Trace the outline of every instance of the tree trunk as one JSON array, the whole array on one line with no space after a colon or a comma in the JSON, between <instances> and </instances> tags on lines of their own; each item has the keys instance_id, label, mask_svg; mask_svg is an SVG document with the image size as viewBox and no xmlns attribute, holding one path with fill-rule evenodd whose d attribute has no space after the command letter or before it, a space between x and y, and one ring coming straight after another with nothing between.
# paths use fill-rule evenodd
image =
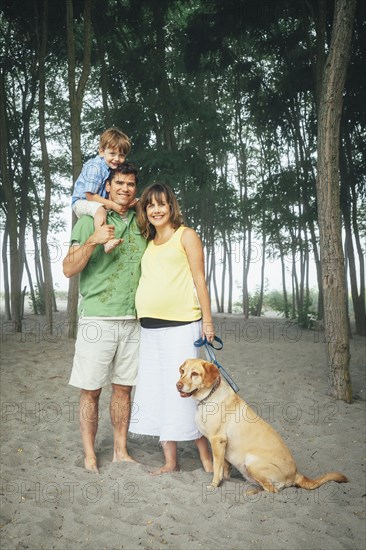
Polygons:
<instances>
[{"instance_id":1,"label":"tree trunk","mask_svg":"<svg viewBox=\"0 0 366 550\"><path fill-rule=\"evenodd\" d=\"M257 306L256 311L256 316L260 317L262 312L264 294L265 280L265 266L266 256L265 252L266 248L266 244L265 221L265 212L263 209L262 226L262 244L261 267L261 277L259 294Z\"/></svg>"},{"instance_id":2,"label":"tree trunk","mask_svg":"<svg viewBox=\"0 0 366 550\"><path fill-rule=\"evenodd\" d=\"M357 217L357 194L355 188L356 177L354 173L351 141L347 122L343 130L344 141L341 146L341 159L340 163L341 173L341 196L343 199L341 203L345 229L347 238L346 237L345 249L349 259L349 269L351 285L351 290L355 317L356 333L361 336L366 336L365 286L365 279L364 256L360 240ZM359 284L357 284L356 267L356 259L354 249L353 236L355 241L359 262Z\"/></svg>"},{"instance_id":3,"label":"tree trunk","mask_svg":"<svg viewBox=\"0 0 366 550\"><path fill-rule=\"evenodd\" d=\"M286 271L285 262L284 258L285 256L282 245L279 241L280 258L281 264L282 287L284 302L284 314L286 319L290 318L289 317L289 307L287 291L286 284Z\"/></svg>"},{"instance_id":4,"label":"tree trunk","mask_svg":"<svg viewBox=\"0 0 366 550\"><path fill-rule=\"evenodd\" d=\"M298 278L297 269L296 270L297 264L297 255L296 244L295 237L290 229L292 242L291 244L292 266L292 279L293 297L292 318L297 318L299 314L301 305L300 304L300 295Z\"/></svg>"},{"instance_id":5,"label":"tree trunk","mask_svg":"<svg viewBox=\"0 0 366 550\"><path fill-rule=\"evenodd\" d=\"M312 168L311 154L308 147L306 147L304 139L299 122L301 119L301 112L298 108L291 121L294 131L294 141L296 145L296 153L299 157L299 165L301 166L302 176L304 180L301 186L302 193L301 202L303 210L310 232L313 251L317 274L318 292L318 301L317 310L319 319L323 319L323 296L321 270L317 239L315 230L314 221L310 206L308 184L312 192L313 190L315 194L315 175ZM325 25L323 0L321 0L319 8L319 17L318 26L319 36L323 36L324 31L323 26ZM322 56L317 60L316 69L318 71L320 66L323 68L324 64L322 60L324 56ZM316 45L319 46L319 40ZM303 230L306 231L306 226Z\"/></svg>"},{"instance_id":6,"label":"tree trunk","mask_svg":"<svg viewBox=\"0 0 366 550\"><path fill-rule=\"evenodd\" d=\"M32 58L32 63L24 66L23 73L25 81L22 104L22 135L19 136L19 150L25 150L22 156L22 171L20 183L20 204L18 204L18 226L19 268L20 282L22 281L26 255L25 245L26 241L26 232L28 228L28 220L32 207L30 203L30 189L33 183L32 166L32 149L34 145L32 142L32 132L31 128L33 117L33 112L38 90L38 66L37 57L35 54ZM42 209L39 209L39 213L42 214ZM25 91L28 90L29 94Z\"/></svg>"},{"instance_id":7,"label":"tree trunk","mask_svg":"<svg viewBox=\"0 0 366 550\"><path fill-rule=\"evenodd\" d=\"M92 45L91 20L91 0L85 0L83 16L84 20L84 44L82 69L78 84L75 83L76 71L73 8L73 0L66 0L66 24L67 40L68 74L69 100L71 120L71 138L73 181L77 179L82 167L82 158L80 138L81 132L81 112L83 99L86 85L90 70L91 49ZM68 338L76 338L77 326L77 311L79 291L79 277L75 276L70 279L69 286L67 310L68 314L69 325ZM76 216L72 212L72 226L76 221Z\"/></svg>"},{"instance_id":8,"label":"tree trunk","mask_svg":"<svg viewBox=\"0 0 366 550\"><path fill-rule=\"evenodd\" d=\"M50 334L53 334L53 298L52 300L53 288L52 275L48 244L48 234L51 200L51 176L45 131L45 106L46 84L45 58L46 54L48 26L48 0L44 0L40 6L36 1L35 6L37 26L39 77L39 134L41 147L42 163L42 169L45 189L40 230L41 234L41 250L44 279L44 299L47 330Z\"/></svg>"},{"instance_id":9,"label":"tree trunk","mask_svg":"<svg viewBox=\"0 0 366 550\"><path fill-rule=\"evenodd\" d=\"M358 289L354 248L352 233L351 216L350 212L352 205L349 190L348 181L351 176L348 171L346 165L346 161L342 145L341 148L340 168L341 182L341 209L344 223L345 239L345 243L344 248L349 272L349 276L351 288L351 293L355 319L356 329L356 333L360 335L366 335L361 333L365 330L365 305L361 295L359 294ZM348 296L348 283L346 287L347 291L346 296ZM347 268L346 271L346 279L347 277Z\"/></svg>"},{"instance_id":10,"label":"tree trunk","mask_svg":"<svg viewBox=\"0 0 366 550\"><path fill-rule=\"evenodd\" d=\"M43 293L44 284L44 280L41 259L40 255L38 239L37 230L37 226L32 214L30 212L30 219L32 227L32 231L34 250L34 265L36 277L36 282L39 294ZM39 314L44 314L44 311L40 311ZM40 212L39 219L42 217ZM38 197L35 199L38 200Z\"/></svg>"},{"instance_id":11,"label":"tree trunk","mask_svg":"<svg viewBox=\"0 0 366 550\"><path fill-rule=\"evenodd\" d=\"M224 312L225 310L224 306L225 304L225 284L226 276L227 258L228 254L227 253L227 249L225 237L225 233L223 232L222 232L223 254L222 268L221 287L221 295L220 308L219 312Z\"/></svg>"},{"instance_id":12,"label":"tree trunk","mask_svg":"<svg viewBox=\"0 0 366 550\"><path fill-rule=\"evenodd\" d=\"M39 312L39 311L35 293L31 274L29 266L27 259L27 257L25 257L25 267L28 278L28 280L30 288L30 292L33 309L33 313L38 316Z\"/></svg>"},{"instance_id":13,"label":"tree trunk","mask_svg":"<svg viewBox=\"0 0 366 550\"><path fill-rule=\"evenodd\" d=\"M247 233L244 229L243 255L243 265L242 280L243 302L243 314L246 320L249 318L249 300L248 281L249 269L251 258L251 233L249 229ZM248 241L245 240L248 236ZM246 242L248 243L246 247Z\"/></svg>"},{"instance_id":14,"label":"tree trunk","mask_svg":"<svg viewBox=\"0 0 366 550\"><path fill-rule=\"evenodd\" d=\"M10 301L11 305L11 314L14 325L15 332L21 332L22 325L21 320L21 287L20 264L18 245L17 218L17 213L16 204L13 186L10 180L10 172L8 168L7 150L8 138L5 86L5 75L1 68L0 75L0 141L2 145L0 148L0 169L1 175L7 207L7 218L9 241L10 263L11 295Z\"/></svg>"},{"instance_id":15,"label":"tree trunk","mask_svg":"<svg viewBox=\"0 0 366 550\"><path fill-rule=\"evenodd\" d=\"M3 268L4 286L4 292L5 310L6 320L11 320L10 295L10 290L8 268L8 260L7 256L8 240L8 220L6 219L3 236L2 251Z\"/></svg>"},{"instance_id":16,"label":"tree trunk","mask_svg":"<svg viewBox=\"0 0 366 550\"><path fill-rule=\"evenodd\" d=\"M228 306L227 311L230 315L232 312L232 306L233 284L233 276L232 255L232 249L231 244L230 235L228 235L228 247L227 245L228 253L228 273L229 277L228 286L229 290L228 295Z\"/></svg>"},{"instance_id":17,"label":"tree trunk","mask_svg":"<svg viewBox=\"0 0 366 550\"><path fill-rule=\"evenodd\" d=\"M211 250L212 250L211 256L212 276L212 281L214 292L217 312L220 312L220 307L218 291L217 285L216 272L216 254L214 245L213 241Z\"/></svg>"},{"instance_id":18,"label":"tree trunk","mask_svg":"<svg viewBox=\"0 0 366 550\"><path fill-rule=\"evenodd\" d=\"M345 285L344 260L342 246L339 197L339 137L342 99L352 35L353 22L356 5L356 0L336 0L330 50L325 64L319 106L317 157L317 188L318 216L324 299L324 322L330 389L330 394L349 403L352 399L352 393L349 366L350 357Z\"/></svg>"}]
</instances>

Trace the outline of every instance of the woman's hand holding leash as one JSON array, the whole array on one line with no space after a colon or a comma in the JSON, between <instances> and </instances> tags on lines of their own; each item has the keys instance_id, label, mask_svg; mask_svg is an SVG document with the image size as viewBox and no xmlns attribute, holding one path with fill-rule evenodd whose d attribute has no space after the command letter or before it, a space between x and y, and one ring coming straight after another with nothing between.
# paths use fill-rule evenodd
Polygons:
<instances>
[{"instance_id":1,"label":"woman's hand holding leash","mask_svg":"<svg viewBox=\"0 0 366 550\"><path fill-rule=\"evenodd\" d=\"M213 322L205 322L203 319L202 328L202 337L203 341L205 339L209 342L213 342L215 337L215 327Z\"/></svg>"}]
</instances>

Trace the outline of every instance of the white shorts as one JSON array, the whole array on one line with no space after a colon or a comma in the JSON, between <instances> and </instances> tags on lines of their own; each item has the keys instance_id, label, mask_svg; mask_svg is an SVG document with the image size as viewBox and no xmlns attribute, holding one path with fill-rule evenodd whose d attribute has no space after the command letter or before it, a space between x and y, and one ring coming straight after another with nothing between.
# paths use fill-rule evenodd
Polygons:
<instances>
[{"instance_id":1,"label":"white shorts","mask_svg":"<svg viewBox=\"0 0 366 550\"><path fill-rule=\"evenodd\" d=\"M80 319L78 329L73 366L69 384L82 389L91 390L99 389L111 383L121 385L132 386L136 384L138 361L138 352L140 336L140 323L136 320L120 320Z\"/></svg>"},{"instance_id":2,"label":"white shorts","mask_svg":"<svg viewBox=\"0 0 366 550\"><path fill-rule=\"evenodd\" d=\"M104 206L100 203L96 201L89 201L85 199L79 199L72 206L73 210L78 218L79 218L83 215L88 215L93 217L94 219L95 214L98 209L99 208Z\"/></svg>"},{"instance_id":3,"label":"white shorts","mask_svg":"<svg viewBox=\"0 0 366 550\"><path fill-rule=\"evenodd\" d=\"M197 428L195 418L197 403L193 398L182 398L176 388L176 383L179 378L179 367L186 359L199 357L199 348L194 347L194 341L201 337L201 320L182 326L157 329L147 329L141 328L141 338L138 377L132 410L129 431L135 434L146 434L160 437L160 441L185 441L198 439L202 435Z\"/></svg>"}]
</instances>

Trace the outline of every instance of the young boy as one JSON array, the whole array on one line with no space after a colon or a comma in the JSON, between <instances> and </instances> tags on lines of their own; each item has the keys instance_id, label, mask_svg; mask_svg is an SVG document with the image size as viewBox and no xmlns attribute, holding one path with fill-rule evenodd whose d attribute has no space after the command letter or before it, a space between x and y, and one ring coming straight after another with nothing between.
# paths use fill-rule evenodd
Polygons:
<instances>
[{"instance_id":1,"label":"young boy","mask_svg":"<svg viewBox=\"0 0 366 550\"><path fill-rule=\"evenodd\" d=\"M106 190L106 183L109 177L110 169L115 169L117 165L123 163L131 148L129 137L117 128L108 128L100 137L98 152L97 156L89 160L83 165L81 173L75 182L72 200L72 207L78 218L86 214L94 217L94 226L96 228L105 224L108 209L116 211L117 213L125 215L125 210L109 199ZM105 252L109 253L120 244L121 239L112 239L104 245ZM138 201L133 201L130 206L131 208Z\"/></svg>"}]
</instances>

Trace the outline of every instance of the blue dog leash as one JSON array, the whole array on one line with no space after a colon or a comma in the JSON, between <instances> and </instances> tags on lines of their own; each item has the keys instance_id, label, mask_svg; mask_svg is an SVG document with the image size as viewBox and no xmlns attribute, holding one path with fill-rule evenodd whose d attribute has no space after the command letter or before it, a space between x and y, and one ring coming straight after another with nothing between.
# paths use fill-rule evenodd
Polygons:
<instances>
[{"instance_id":1,"label":"blue dog leash","mask_svg":"<svg viewBox=\"0 0 366 550\"><path fill-rule=\"evenodd\" d=\"M215 336L214 339L219 345L219 347L215 347L213 343L207 341L206 337L205 339L200 338L194 342L195 347L205 347L206 356L208 360L215 364L218 368L220 372L227 382L235 392L239 392L239 388L228 373L226 371L218 362L216 358L215 354L213 350L221 350L223 347L223 342L219 337Z\"/></svg>"}]
</instances>

